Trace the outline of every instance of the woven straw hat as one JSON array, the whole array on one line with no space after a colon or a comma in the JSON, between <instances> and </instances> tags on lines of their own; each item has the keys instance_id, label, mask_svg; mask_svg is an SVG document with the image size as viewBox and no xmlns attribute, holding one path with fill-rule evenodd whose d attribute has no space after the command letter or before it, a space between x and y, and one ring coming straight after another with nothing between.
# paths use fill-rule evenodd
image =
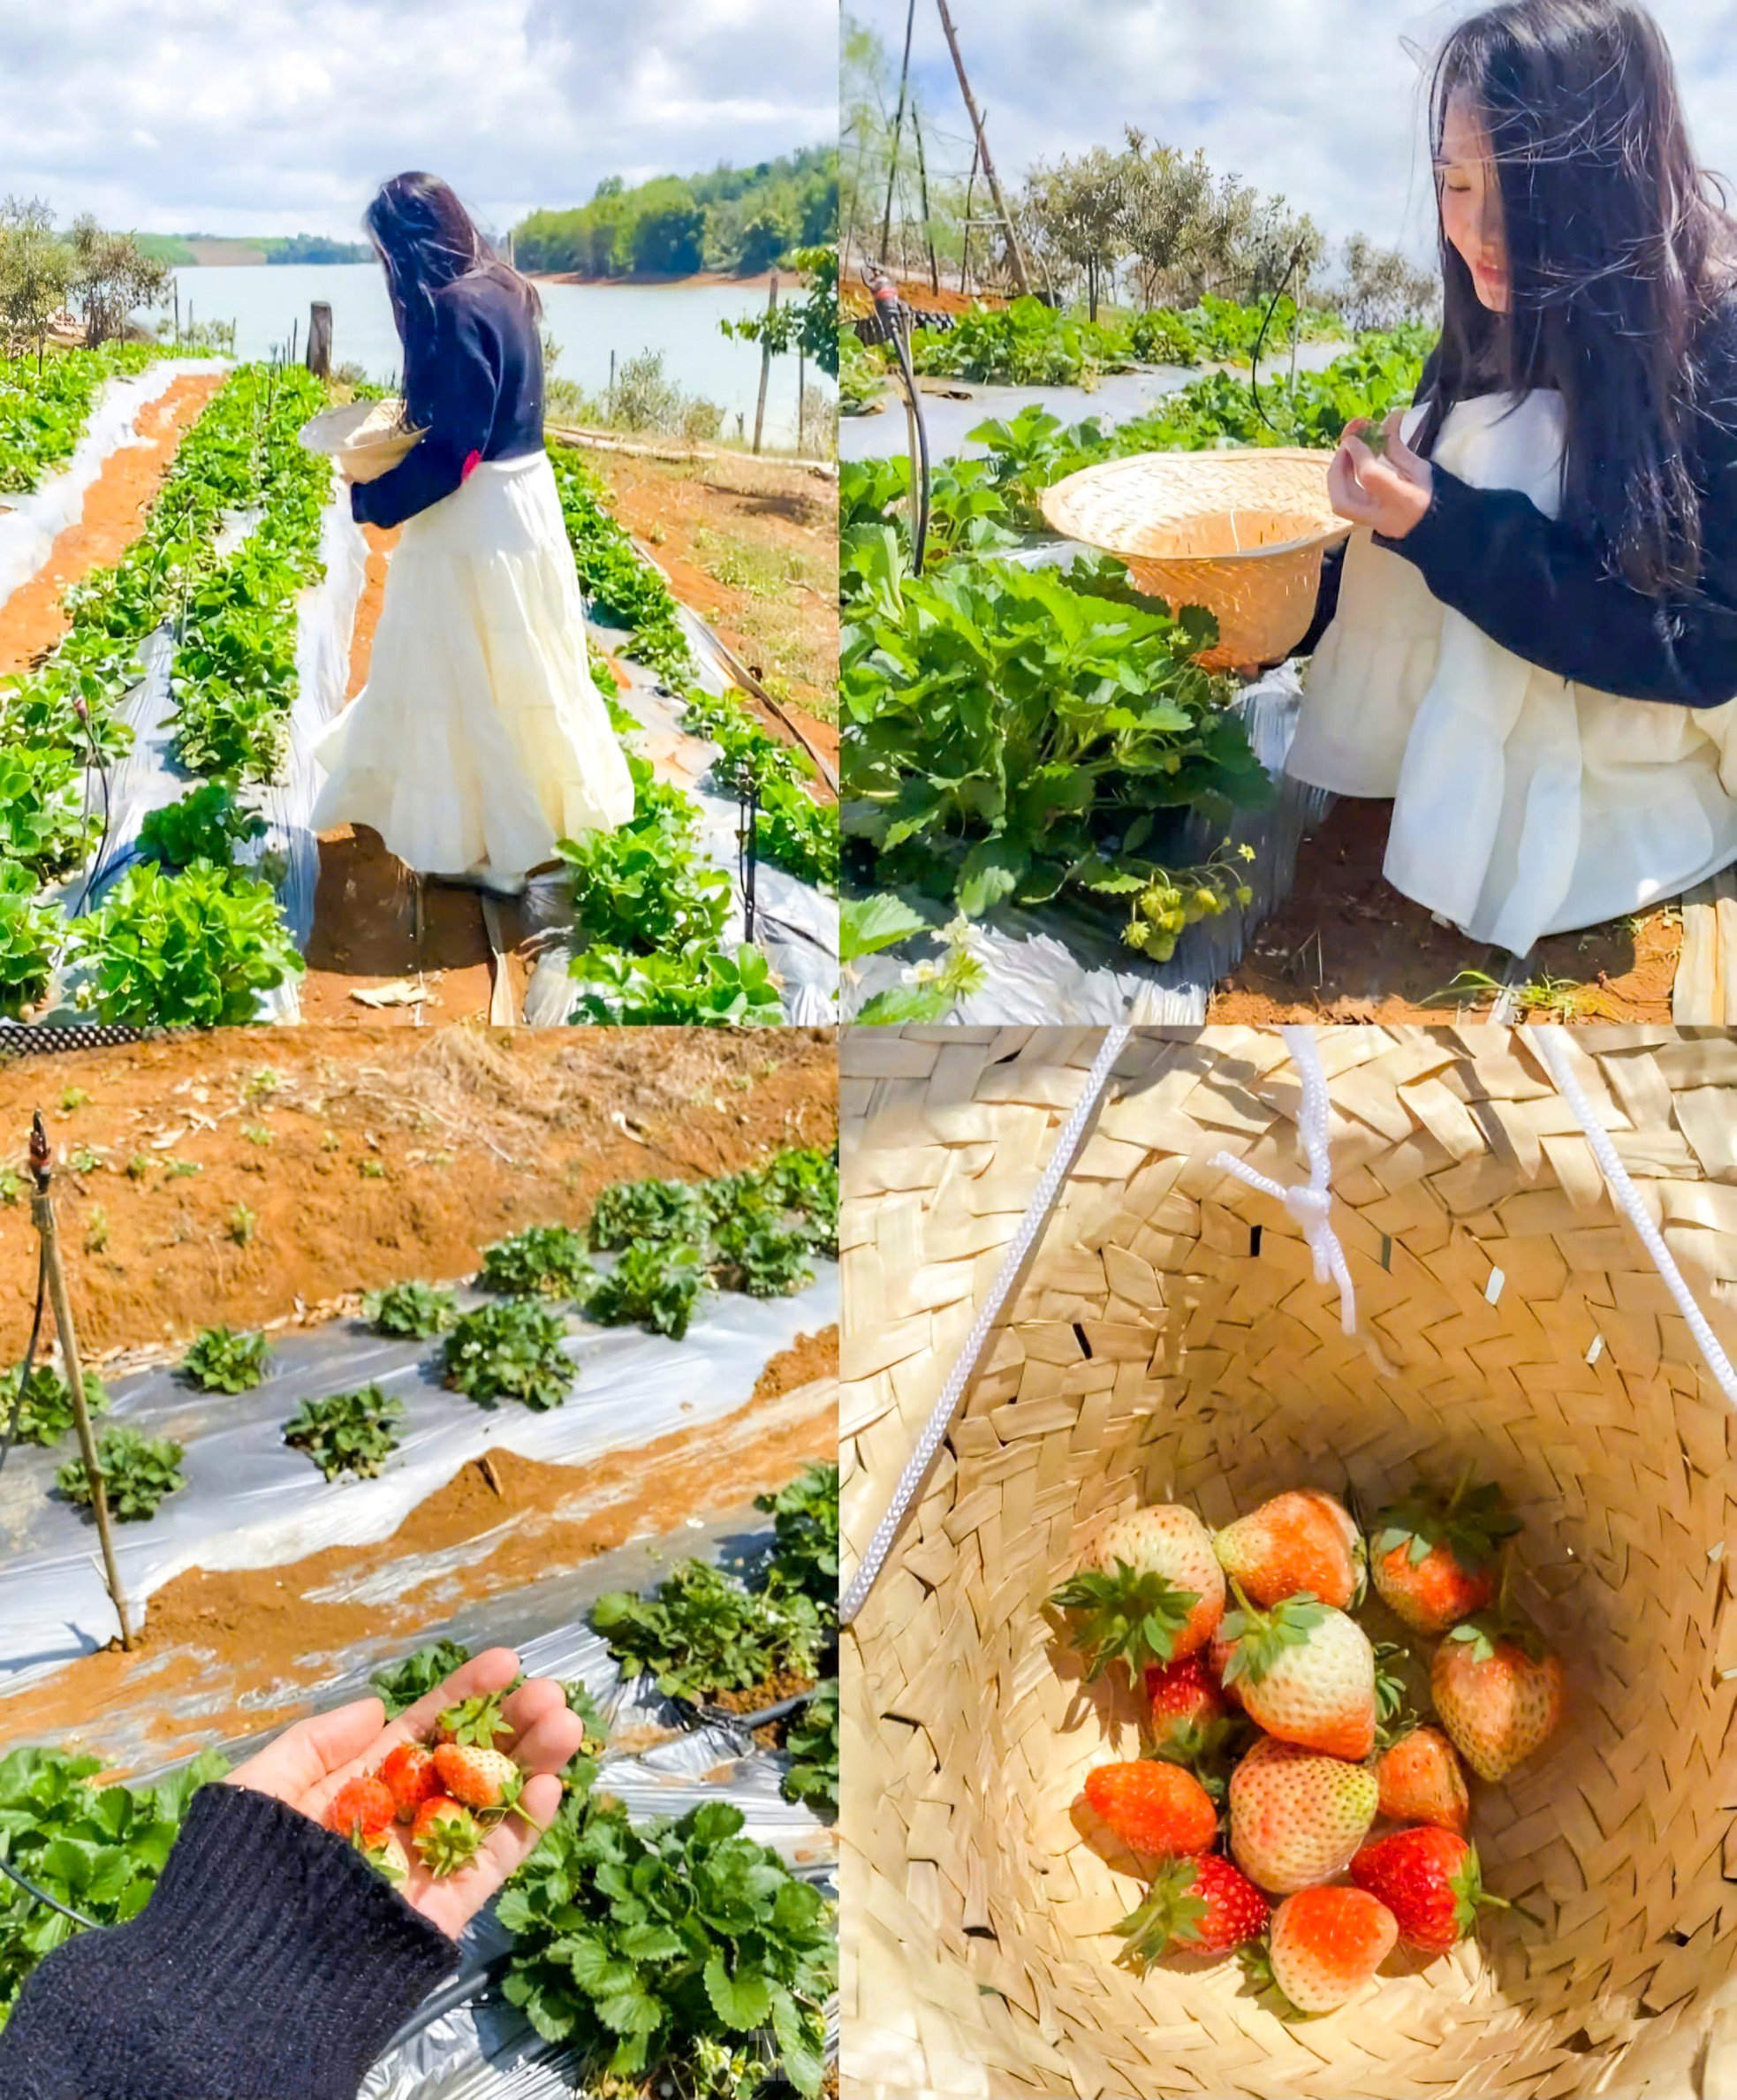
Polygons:
<instances>
[{"instance_id":1,"label":"woven straw hat","mask_svg":"<svg viewBox=\"0 0 1737 2100\"><path fill-rule=\"evenodd\" d=\"M1306 634L1316 608L1324 552L1352 529L1331 511L1325 481L1331 453L1292 448L1142 453L1087 467L1045 489L1040 501L1046 521L1064 535L1123 558L1137 588L1177 609L1197 604L1214 613L1220 641L1199 658L1205 667L1219 670L1281 661Z\"/></svg>"},{"instance_id":2,"label":"woven straw hat","mask_svg":"<svg viewBox=\"0 0 1737 2100\"><path fill-rule=\"evenodd\" d=\"M305 448L334 457L350 479L368 482L386 472L404 459L424 433L406 427L403 400L390 398L375 401L359 400L322 411L303 426L299 435Z\"/></svg>"},{"instance_id":3,"label":"woven straw hat","mask_svg":"<svg viewBox=\"0 0 1737 2100\"><path fill-rule=\"evenodd\" d=\"M1733 1841L1733 1414L1643 1244L1613 1202L1582 1127L1528 1031L1355 1027L1319 1034L1331 1107L1331 1217L1354 1281L1359 1334L1348 1336L1288 1209L1211 1163L1222 1148L1283 1185L1302 1182L1297 1066L1272 1033L1139 1031L1120 1051L1102 1111L1042 1230L933 1472L845 1644L844 2059L847 2096L1317 2096L1319 2100L1559 2100L1591 2093L1693 2100L1737 2093L1737 1842ZM1216 1525L1288 1486L1354 1487L1365 1507L1420 1468L1453 1479L1468 1462L1504 1484L1522 1520L1516 1594L1569 1663L1570 1717L1554 1740L1499 1787L1475 1782L1473 1825L1489 1885L1539 1913L1542 1928L1506 1914L1428 1967L1396 1960L1343 2012L1287 2025L1244 1992L1235 1961L1161 1963L1139 1980L1111 1961L1138 1887L1081 1842L1068 1809L1090 1764L1138 1751L1126 1716L1064 1679L1041 1605L1096 1522L1150 1499L1184 1500ZM1011 1244L1102 1038L1096 1031L848 1030L840 1053L846 1120L844 1573L851 1578ZM1737 1337L1737 1040L1588 1027L1565 1054L1693 1293L1728 1349Z\"/></svg>"}]
</instances>

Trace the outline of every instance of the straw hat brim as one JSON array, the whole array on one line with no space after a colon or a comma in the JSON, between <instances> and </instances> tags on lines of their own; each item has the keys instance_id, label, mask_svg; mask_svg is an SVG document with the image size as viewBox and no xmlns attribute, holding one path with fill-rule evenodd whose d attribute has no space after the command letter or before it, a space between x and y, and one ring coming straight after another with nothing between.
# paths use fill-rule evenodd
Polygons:
<instances>
[{"instance_id":1,"label":"straw hat brim","mask_svg":"<svg viewBox=\"0 0 1737 2100\"><path fill-rule=\"evenodd\" d=\"M352 480L367 481L383 474L406 457L424 433L406 425L402 401L352 401L321 412L302 427L299 436L305 448L332 457Z\"/></svg>"}]
</instances>

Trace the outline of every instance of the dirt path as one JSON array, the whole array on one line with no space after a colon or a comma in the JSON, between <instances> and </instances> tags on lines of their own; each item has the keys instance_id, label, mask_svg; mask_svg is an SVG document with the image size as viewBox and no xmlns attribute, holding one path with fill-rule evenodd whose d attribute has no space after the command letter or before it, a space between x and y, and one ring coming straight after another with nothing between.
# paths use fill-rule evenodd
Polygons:
<instances>
[{"instance_id":1,"label":"dirt path","mask_svg":"<svg viewBox=\"0 0 1737 2100\"><path fill-rule=\"evenodd\" d=\"M837 484L799 466L725 452L679 464L599 450L586 450L586 463L605 481L618 519L642 541L669 574L677 595L709 622L836 765L838 634ZM743 703L756 708L770 734L793 742L777 716L743 694Z\"/></svg>"},{"instance_id":2,"label":"dirt path","mask_svg":"<svg viewBox=\"0 0 1737 2100\"><path fill-rule=\"evenodd\" d=\"M645 1536L665 1536L782 1485L810 1461L837 1456L837 1329L802 1340L768 1366L747 1406L701 1432L679 1432L578 1467L539 1464L501 1449L466 1464L382 1543L334 1549L277 1567L224 1573L191 1569L152 1596L139 1644L130 1655L111 1647L0 1702L0 1747L68 1735L101 1746L104 1716L149 1707L147 1738L167 1758L198 1745L244 1736L295 1718L341 1657L347 1663L406 1650L464 1605L521 1591L542 1578Z\"/></svg>"},{"instance_id":3,"label":"dirt path","mask_svg":"<svg viewBox=\"0 0 1737 2100\"><path fill-rule=\"evenodd\" d=\"M1299 851L1293 890L1278 913L1255 931L1240 967L1213 992L1207 1016L1209 1025L1325 1020L1379 1022L1475 1020L1489 1012L1490 989L1450 990L1463 971L1499 978L1506 958L1447 929L1387 884L1381 873L1392 805L1343 798ZM1672 987L1681 943L1680 914L1665 906L1630 921L1544 940L1528 960L1524 1011L1538 1019L1670 1023Z\"/></svg>"},{"instance_id":4,"label":"dirt path","mask_svg":"<svg viewBox=\"0 0 1737 2100\"><path fill-rule=\"evenodd\" d=\"M140 533L146 514L174 459L183 436L222 383L222 374L178 377L160 398L140 411L133 426L143 444L125 444L111 453L87 490L80 517L59 534L42 567L0 607L0 676L14 673L38 661L68 630L71 621L63 603L68 588L95 569L115 564Z\"/></svg>"},{"instance_id":5,"label":"dirt path","mask_svg":"<svg viewBox=\"0 0 1737 2100\"><path fill-rule=\"evenodd\" d=\"M205 1325L315 1320L355 1304L357 1293L396 1280L451 1278L474 1271L482 1246L535 1222L577 1222L608 1182L651 1175L693 1179L738 1170L785 1144L831 1144L838 1132L834 1037L827 1030L489 1030L463 1026L416 1035L330 1029L238 1030L0 1063L0 1168L22 1171L31 1111L43 1111L56 1152L57 1207L81 1337L92 1359L189 1336ZM20 1189L0 1203L0 1367L18 1358L28 1330L34 1280L34 1234Z\"/></svg>"}]
</instances>

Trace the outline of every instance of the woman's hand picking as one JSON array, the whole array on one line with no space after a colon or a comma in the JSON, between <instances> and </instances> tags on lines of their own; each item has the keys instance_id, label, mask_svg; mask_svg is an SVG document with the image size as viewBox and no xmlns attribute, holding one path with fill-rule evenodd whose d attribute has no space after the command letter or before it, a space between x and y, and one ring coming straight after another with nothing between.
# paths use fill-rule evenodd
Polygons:
<instances>
[{"instance_id":1,"label":"woman's hand picking","mask_svg":"<svg viewBox=\"0 0 1737 2100\"><path fill-rule=\"evenodd\" d=\"M322 1824L328 1807L345 1782L375 1770L388 1753L403 1742L430 1740L442 1710L466 1699L505 1689L519 1672L519 1657L508 1649L495 1649L477 1656L388 1725L381 1700L367 1698L297 1725L228 1775L226 1783L269 1794ZM399 1892L429 1922L453 1939L533 1850L560 1806L561 1771L583 1745L583 1722L568 1709L563 1687L553 1679L529 1679L504 1702L504 1719L515 1733L504 1747L525 1777L516 1809L493 1828L473 1861L443 1879L432 1876L408 1846L409 1874Z\"/></svg>"},{"instance_id":2,"label":"woman's hand picking","mask_svg":"<svg viewBox=\"0 0 1737 2100\"><path fill-rule=\"evenodd\" d=\"M1403 539L1428 512L1433 495L1433 475L1430 462L1411 450L1401 434L1401 413L1394 410L1381 427L1384 451L1377 454L1362 437L1369 420L1356 418L1348 425L1329 470L1328 485L1332 509L1339 516L1391 540Z\"/></svg>"}]
</instances>

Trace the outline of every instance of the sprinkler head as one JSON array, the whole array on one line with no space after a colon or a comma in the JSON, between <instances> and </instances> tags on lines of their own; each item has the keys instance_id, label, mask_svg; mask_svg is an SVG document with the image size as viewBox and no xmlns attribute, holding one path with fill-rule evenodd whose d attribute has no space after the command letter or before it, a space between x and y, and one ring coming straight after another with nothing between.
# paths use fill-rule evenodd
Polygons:
<instances>
[{"instance_id":1,"label":"sprinkler head","mask_svg":"<svg viewBox=\"0 0 1737 2100\"><path fill-rule=\"evenodd\" d=\"M44 1121L41 1111L34 1112L28 1158L30 1170L40 1193L46 1194L49 1186L50 1172L50 1151Z\"/></svg>"}]
</instances>

